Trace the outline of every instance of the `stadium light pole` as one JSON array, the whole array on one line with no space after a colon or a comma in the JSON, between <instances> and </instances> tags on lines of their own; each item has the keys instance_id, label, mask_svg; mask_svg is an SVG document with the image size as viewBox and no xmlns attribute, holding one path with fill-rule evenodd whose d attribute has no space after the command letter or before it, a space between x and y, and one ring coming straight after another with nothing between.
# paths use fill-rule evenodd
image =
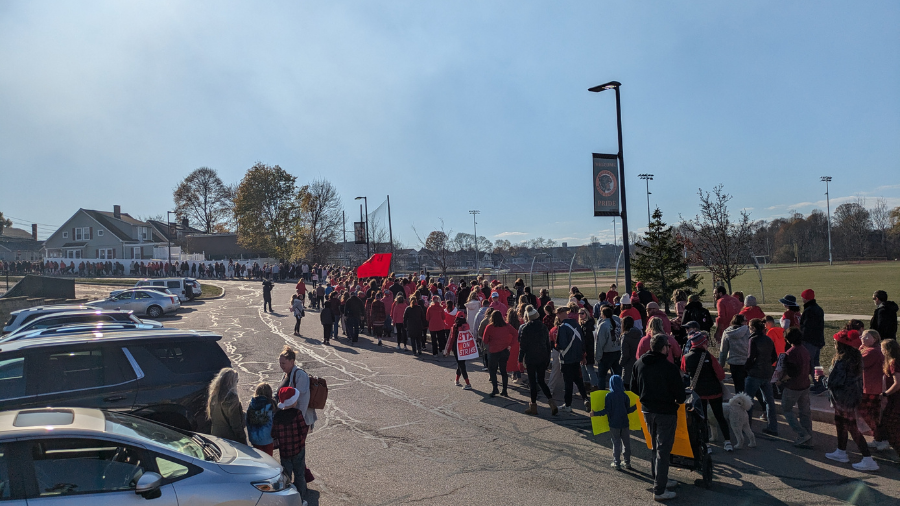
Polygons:
<instances>
[{"instance_id":1,"label":"stadium light pole","mask_svg":"<svg viewBox=\"0 0 900 506\"><path fill-rule=\"evenodd\" d=\"M829 183L833 178L830 176L822 176L820 179L821 181L826 183L826 190L827 214L828 241L829 265L833 265L832 252L831 236L830 215L830 202L829 187Z\"/></svg>"},{"instance_id":2,"label":"stadium light pole","mask_svg":"<svg viewBox=\"0 0 900 506\"><path fill-rule=\"evenodd\" d=\"M640 174L638 178L645 180L646 184L647 201L648 223L648 230L651 224L651 220L650 205L649 196L652 192L649 192L649 180L653 180L654 174Z\"/></svg>"},{"instance_id":3,"label":"stadium light pole","mask_svg":"<svg viewBox=\"0 0 900 506\"><path fill-rule=\"evenodd\" d=\"M172 230L172 224L169 220L169 215L175 214L177 219L177 213L173 211L167 211L167 236L168 258L166 264L166 272L168 276L169 265L171 262L171 242L170 237ZM177 238L177 231L176 236Z\"/></svg>"},{"instance_id":4,"label":"stadium light pole","mask_svg":"<svg viewBox=\"0 0 900 506\"><path fill-rule=\"evenodd\" d=\"M361 197L356 197L355 200L363 199L365 207L365 231L366 251L367 259L370 255L369 248L368 224L368 222L367 197L363 196Z\"/></svg>"},{"instance_id":5,"label":"stadium light pole","mask_svg":"<svg viewBox=\"0 0 900 506\"><path fill-rule=\"evenodd\" d=\"M623 245L624 267L625 273L626 293L630 293L631 289L631 266L627 220L626 192L622 136L621 110L620 103L620 83L616 81L612 81L601 85L590 88L588 91L597 93L611 89L615 91L617 119L618 143L619 181L621 189L621 208L620 217L622 221Z\"/></svg>"},{"instance_id":6,"label":"stadium light pole","mask_svg":"<svg viewBox=\"0 0 900 506\"><path fill-rule=\"evenodd\" d=\"M480 210L470 210L469 213L473 215L474 240L475 256L475 269L476 273L475 275L477 280L478 272L478 258L477 235L477 226L476 215L480 214Z\"/></svg>"}]
</instances>

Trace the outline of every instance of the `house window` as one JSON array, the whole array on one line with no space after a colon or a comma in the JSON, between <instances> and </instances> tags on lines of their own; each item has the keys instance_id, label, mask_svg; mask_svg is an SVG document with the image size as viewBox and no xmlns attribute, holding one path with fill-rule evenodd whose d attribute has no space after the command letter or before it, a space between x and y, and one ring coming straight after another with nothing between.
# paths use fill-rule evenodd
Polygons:
<instances>
[{"instance_id":1,"label":"house window","mask_svg":"<svg viewBox=\"0 0 900 506\"><path fill-rule=\"evenodd\" d=\"M144 241L149 240L149 231L148 227L138 227L138 239Z\"/></svg>"},{"instance_id":2,"label":"house window","mask_svg":"<svg viewBox=\"0 0 900 506\"><path fill-rule=\"evenodd\" d=\"M74 240L79 241L85 241L90 239L90 227L82 227L80 228L75 228L74 231L75 235Z\"/></svg>"},{"instance_id":3,"label":"house window","mask_svg":"<svg viewBox=\"0 0 900 506\"><path fill-rule=\"evenodd\" d=\"M133 259L142 259L142 248L140 247L133 247Z\"/></svg>"},{"instance_id":4,"label":"house window","mask_svg":"<svg viewBox=\"0 0 900 506\"><path fill-rule=\"evenodd\" d=\"M69 232L65 231L62 233L62 237L66 239L68 238L68 233Z\"/></svg>"},{"instance_id":5,"label":"house window","mask_svg":"<svg viewBox=\"0 0 900 506\"><path fill-rule=\"evenodd\" d=\"M104 231L102 230L98 230L98 236L101 237L104 235Z\"/></svg>"},{"instance_id":6,"label":"house window","mask_svg":"<svg viewBox=\"0 0 900 506\"><path fill-rule=\"evenodd\" d=\"M114 250L110 248L106 248L102 249L99 249L97 258L102 259L113 259L114 257Z\"/></svg>"},{"instance_id":7,"label":"house window","mask_svg":"<svg viewBox=\"0 0 900 506\"><path fill-rule=\"evenodd\" d=\"M78 259L82 258L82 251L80 250L75 250L69 249L71 250L66 250L66 258L73 259Z\"/></svg>"}]
</instances>

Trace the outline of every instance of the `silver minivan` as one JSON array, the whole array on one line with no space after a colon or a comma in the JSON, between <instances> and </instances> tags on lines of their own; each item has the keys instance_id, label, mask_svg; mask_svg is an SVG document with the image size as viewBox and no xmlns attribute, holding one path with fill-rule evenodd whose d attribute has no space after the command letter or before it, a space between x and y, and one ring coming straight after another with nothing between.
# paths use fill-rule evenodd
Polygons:
<instances>
[{"instance_id":1,"label":"silver minivan","mask_svg":"<svg viewBox=\"0 0 900 506\"><path fill-rule=\"evenodd\" d=\"M139 280L135 285L136 288L144 286L167 287L172 294L178 295L180 302L185 302L199 296L199 292L196 291L194 283L191 283L191 294L188 294L186 286L189 282L184 278L151 278Z\"/></svg>"},{"instance_id":2,"label":"silver minivan","mask_svg":"<svg viewBox=\"0 0 900 506\"><path fill-rule=\"evenodd\" d=\"M11 505L24 506L64 504L68 506L135 505L170 506L184 505L201 506L223 505L236 506L301 506L301 496L284 474L279 462L265 453L235 442L173 428L134 416L87 408L43 408L0 412L0 501Z\"/></svg>"}]
</instances>

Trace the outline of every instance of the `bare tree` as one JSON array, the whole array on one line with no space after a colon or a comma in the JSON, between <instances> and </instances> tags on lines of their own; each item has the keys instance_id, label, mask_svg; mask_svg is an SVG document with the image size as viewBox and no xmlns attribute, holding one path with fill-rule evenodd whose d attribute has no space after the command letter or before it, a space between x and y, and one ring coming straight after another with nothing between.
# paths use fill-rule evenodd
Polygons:
<instances>
[{"instance_id":1,"label":"bare tree","mask_svg":"<svg viewBox=\"0 0 900 506\"><path fill-rule=\"evenodd\" d=\"M723 185L715 186L712 192L698 191L700 199L700 213L690 220L683 220L681 230L689 250L697 261L709 269L713 276L727 285L728 291L732 291L731 281L735 278L747 267L749 259L749 248L753 233L753 225L746 210L742 210L738 221L732 221L726 204L733 198L723 191Z\"/></svg>"},{"instance_id":2,"label":"bare tree","mask_svg":"<svg viewBox=\"0 0 900 506\"><path fill-rule=\"evenodd\" d=\"M869 211L871 219L875 229L880 232L881 236L882 249L887 253L886 241L888 231L891 227L890 210L885 199L882 197L875 199L875 205Z\"/></svg>"},{"instance_id":3,"label":"bare tree","mask_svg":"<svg viewBox=\"0 0 900 506\"><path fill-rule=\"evenodd\" d=\"M444 220L440 218L441 224L440 230L431 231L424 241L413 226L413 229L419 242L424 249L428 250L440 270L442 275L445 276L453 257L451 249L451 239L452 231L445 230Z\"/></svg>"},{"instance_id":4,"label":"bare tree","mask_svg":"<svg viewBox=\"0 0 900 506\"><path fill-rule=\"evenodd\" d=\"M296 252L297 256L307 258L315 263L323 263L336 249L342 230L342 205L340 197L336 189L328 180L316 180L300 189L300 213L299 228L296 241L298 248Z\"/></svg>"},{"instance_id":5,"label":"bare tree","mask_svg":"<svg viewBox=\"0 0 900 506\"><path fill-rule=\"evenodd\" d=\"M216 225L227 218L232 208L233 199L230 195L230 190L222 181L215 170L207 167L200 167L189 174L176 188L173 193L173 197L176 213L203 227L205 233L211 233Z\"/></svg>"},{"instance_id":6,"label":"bare tree","mask_svg":"<svg viewBox=\"0 0 900 506\"><path fill-rule=\"evenodd\" d=\"M868 240L869 234L872 229L872 222L869 210L865 209L865 200L859 197L856 202L843 203L835 209L834 218L835 225L833 229L839 246L839 250L846 259L853 258L864 258L868 252Z\"/></svg>"}]
</instances>

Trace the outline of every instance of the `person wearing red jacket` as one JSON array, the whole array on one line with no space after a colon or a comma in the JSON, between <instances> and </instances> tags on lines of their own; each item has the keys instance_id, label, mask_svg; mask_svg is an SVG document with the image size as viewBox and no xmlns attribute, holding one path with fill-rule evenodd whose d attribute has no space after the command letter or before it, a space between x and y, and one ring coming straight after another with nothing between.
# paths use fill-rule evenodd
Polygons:
<instances>
[{"instance_id":1,"label":"person wearing red jacket","mask_svg":"<svg viewBox=\"0 0 900 506\"><path fill-rule=\"evenodd\" d=\"M465 360L459 360L458 349L456 345L459 334L461 332L469 331L469 326L466 319L466 313L457 309L453 325L451 326L450 335L444 352L444 356L448 356L452 352L457 361L457 366L455 384L457 386L461 386L460 381L460 376L462 376L465 382L464 390L473 390L467 373Z\"/></svg>"},{"instance_id":2,"label":"person wearing red jacket","mask_svg":"<svg viewBox=\"0 0 900 506\"><path fill-rule=\"evenodd\" d=\"M493 389L489 397L495 397L498 393L505 397L509 396L507 390L508 380L507 365L513 339L517 339L517 329L514 329L504 321L503 315L498 311L494 311L491 315L491 321L484 330L483 341L488 348L489 356L489 374ZM498 390L497 381L497 374L498 366L502 377L502 392Z\"/></svg>"},{"instance_id":3,"label":"person wearing red jacket","mask_svg":"<svg viewBox=\"0 0 900 506\"><path fill-rule=\"evenodd\" d=\"M430 304L426 312L426 319L428 323L428 330L431 334L432 340L433 356L438 356L439 350L443 350L446 344L446 336L445 332L446 328L444 317L445 312L439 296L434 295Z\"/></svg>"},{"instance_id":4,"label":"person wearing red jacket","mask_svg":"<svg viewBox=\"0 0 900 506\"><path fill-rule=\"evenodd\" d=\"M743 304L736 298L728 294L725 286L718 286L715 293L717 301L716 304L717 311L715 341L719 341L724 331L729 325L732 318L742 310Z\"/></svg>"},{"instance_id":5,"label":"person wearing red jacket","mask_svg":"<svg viewBox=\"0 0 900 506\"><path fill-rule=\"evenodd\" d=\"M745 320L749 322L750 320L755 318L762 319L766 319L765 313L758 307L756 298L752 294L745 297L744 306L739 313L745 316Z\"/></svg>"},{"instance_id":6,"label":"person wearing red jacket","mask_svg":"<svg viewBox=\"0 0 900 506\"><path fill-rule=\"evenodd\" d=\"M498 292L495 291L491 293L491 300L490 307L499 312L504 316L508 313L508 306L502 301Z\"/></svg>"}]
</instances>

